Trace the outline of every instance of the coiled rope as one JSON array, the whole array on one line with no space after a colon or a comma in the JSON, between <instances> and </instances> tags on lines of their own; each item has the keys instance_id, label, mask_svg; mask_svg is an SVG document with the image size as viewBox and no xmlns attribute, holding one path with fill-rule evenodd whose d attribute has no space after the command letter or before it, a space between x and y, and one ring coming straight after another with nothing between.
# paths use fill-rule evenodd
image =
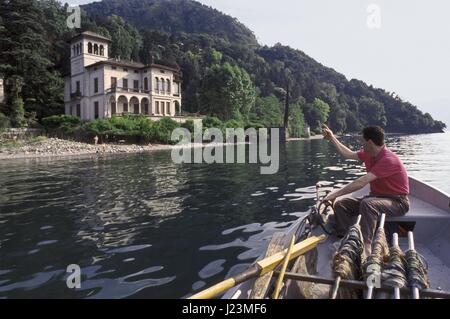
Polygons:
<instances>
[{"instance_id":1,"label":"coiled rope","mask_svg":"<svg viewBox=\"0 0 450 319\"><path fill-rule=\"evenodd\" d=\"M334 278L336 278L338 283L341 279L360 280L362 273L362 264L365 258L363 238L359 224L359 221L355 225L351 226L346 236L342 240L339 248L332 260L332 270ZM336 297L340 299L352 299L359 298L358 292L350 288L342 288L337 291Z\"/></svg>"},{"instance_id":2,"label":"coiled rope","mask_svg":"<svg viewBox=\"0 0 450 319\"><path fill-rule=\"evenodd\" d=\"M398 244L398 234L394 232L393 237L392 243L394 244L390 247L389 258L388 262L384 266L382 274L382 281L384 286L390 287L394 289L394 299L400 299L400 289L407 285L406 268L406 260L405 255L401 249Z\"/></svg>"},{"instance_id":3,"label":"coiled rope","mask_svg":"<svg viewBox=\"0 0 450 319\"><path fill-rule=\"evenodd\" d=\"M379 226L376 231L372 242L371 253L366 260L363 266L364 272L364 278L367 283L371 282L372 279L379 280L381 279L382 269L384 262L388 259L389 255L389 247L387 242L385 233L384 228L385 214L382 214ZM369 286L367 293L367 299L371 299L374 286Z\"/></svg>"},{"instance_id":4,"label":"coiled rope","mask_svg":"<svg viewBox=\"0 0 450 319\"><path fill-rule=\"evenodd\" d=\"M408 250L405 254L406 257L407 271L408 286L411 287L420 289L426 289L430 287L429 281L427 268L428 268L424 259L421 255L414 250Z\"/></svg>"}]
</instances>

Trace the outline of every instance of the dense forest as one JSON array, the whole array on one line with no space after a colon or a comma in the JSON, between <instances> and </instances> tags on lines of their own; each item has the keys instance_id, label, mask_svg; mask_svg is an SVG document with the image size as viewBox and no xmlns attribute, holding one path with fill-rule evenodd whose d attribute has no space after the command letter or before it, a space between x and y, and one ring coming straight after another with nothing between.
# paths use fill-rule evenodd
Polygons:
<instances>
[{"instance_id":1,"label":"dense forest","mask_svg":"<svg viewBox=\"0 0 450 319\"><path fill-rule=\"evenodd\" d=\"M235 125L266 127L288 125L290 136L302 136L307 126L316 132L321 123L327 122L336 132L356 132L367 124L382 125L387 132L410 133L440 132L445 128L445 124L432 118L430 114L421 112L417 107L382 89L375 88L355 79L347 80L345 76L319 63L301 51L279 44L272 47L259 45L253 32L238 21L214 9L191 0L105 0L82 6L81 29L69 29L66 24L67 7L54 0L0 0L0 77L4 78L6 85L6 103L0 106L0 125L24 126L33 125L45 117L63 112L63 75L69 73L69 39L78 32L89 30L111 38L110 56L147 63L163 63L180 67L182 74L183 109L189 113L212 115L223 121L234 121Z\"/></svg>"}]
</instances>

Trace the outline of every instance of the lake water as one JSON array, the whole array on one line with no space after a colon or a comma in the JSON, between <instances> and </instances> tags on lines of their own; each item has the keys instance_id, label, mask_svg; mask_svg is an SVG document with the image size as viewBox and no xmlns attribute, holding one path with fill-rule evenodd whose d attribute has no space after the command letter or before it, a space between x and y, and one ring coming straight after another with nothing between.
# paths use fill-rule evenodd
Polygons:
<instances>
[{"instance_id":1,"label":"lake water","mask_svg":"<svg viewBox=\"0 0 450 319\"><path fill-rule=\"evenodd\" d=\"M342 186L365 172L359 162L343 160L326 140L291 141L280 150L280 170L276 175L260 175L260 166L255 164L214 164L176 165L172 163L169 151L95 158L0 160L0 298L180 298L206 287L244 269L262 253L273 232L287 227L314 204L314 184L321 180L329 188ZM404 161L411 174L450 193L450 133L425 135L389 136L387 143ZM81 266L81 288L73 290L66 287L67 267L70 263ZM358 138L347 137L341 140L354 148L358 148Z\"/></svg>"}]
</instances>

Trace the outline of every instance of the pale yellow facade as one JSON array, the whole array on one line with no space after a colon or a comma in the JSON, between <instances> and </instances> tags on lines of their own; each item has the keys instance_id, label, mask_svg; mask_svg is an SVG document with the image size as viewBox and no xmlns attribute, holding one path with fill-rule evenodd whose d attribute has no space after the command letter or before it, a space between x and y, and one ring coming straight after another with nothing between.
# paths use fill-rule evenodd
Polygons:
<instances>
[{"instance_id":1,"label":"pale yellow facade","mask_svg":"<svg viewBox=\"0 0 450 319\"><path fill-rule=\"evenodd\" d=\"M122 61L118 59L111 59L107 56L110 40L90 32L85 32L72 39L71 45L71 75L65 79L65 113L77 116L84 120L90 120L98 118L105 118L127 114L143 114L154 119L165 116L175 118L181 116L181 82L179 70L168 66L153 64L149 65L128 61Z\"/></svg>"}]
</instances>

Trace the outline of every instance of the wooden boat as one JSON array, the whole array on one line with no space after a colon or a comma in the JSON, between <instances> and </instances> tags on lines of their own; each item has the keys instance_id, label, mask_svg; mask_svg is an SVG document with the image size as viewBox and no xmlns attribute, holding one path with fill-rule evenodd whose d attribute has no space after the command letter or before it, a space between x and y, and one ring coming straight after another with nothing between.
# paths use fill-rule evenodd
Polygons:
<instances>
[{"instance_id":1,"label":"wooden boat","mask_svg":"<svg viewBox=\"0 0 450 319\"><path fill-rule=\"evenodd\" d=\"M450 195L432 186L410 176L410 211L403 217L386 217L385 228L388 238L393 230L404 229L413 231L416 251L420 253L427 262L430 287L422 296L450 298L450 255ZM290 262L282 293L280 298L329 298L332 279L331 266L331 260L338 246L340 240L331 234L314 249ZM248 280L228 290L222 297L226 299L239 299L262 298L270 297L277 273L273 274L267 274L262 277ZM293 235L297 236L297 241L302 240L301 236L303 229L308 222L306 217L302 217L291 226L286 232L274 234L266 253L258 259L262 259L273 253L274 247L279 249L287 247ZM408 250L408 239L406 235L399 233L399 244L403 251ZM369 194L368 186L363 189L349 196L359 197ZM323 228L317 227L310 233L317 236L324 233ZM292 280L297 273L296 280Z\"/></svg>"}]
</instances>

